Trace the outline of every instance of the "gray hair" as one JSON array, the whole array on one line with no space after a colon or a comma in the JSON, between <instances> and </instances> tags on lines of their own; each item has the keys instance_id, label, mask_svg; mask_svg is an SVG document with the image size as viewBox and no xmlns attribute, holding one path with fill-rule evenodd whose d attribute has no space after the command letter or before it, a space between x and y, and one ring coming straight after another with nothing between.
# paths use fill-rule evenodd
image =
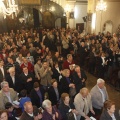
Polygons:
<instances>
[{"instance_id":1,"label":"gray hair","mask_svg":"<svg viewBox=\"0 0 120 120\"><path fill-rule=\"evenodd\" d=\"M67 54L67 58L68 58L73 55L71 54Z\"/></svg>"},{"instance_id":2,"label":"gray hair","mask_svg":"<svg viewBox=\"0 0 120 120\"><path fill-rule=\"evenodd\" d=\"M80 69L80 66L79 65L75 65L75 71L77 67L78 68L79 67Z\"/></svg>"},{"instance_id":3,"label":"gray hair","mask_svg":"<svg viewBox=\"0 0 120 120\"><path fill-rule=\"evenodd\" d=\"M15 70L15 67L10 67L8 71L9 71L9 73L14 70Z\"/></svg>"},{"instance_id":4,"label":"gray hair","mask_svg":"<svg viewBox=\"0 0 120 120\"><path fill-rule=\"evenodd\" d=\"M7 81L3 81L2 83L1 81L1 90L4 86L4 85L8 84L9 85Z\"/></svg>"},{"instance_id":5,"label":"gray hair","mask_svg":"<svg viewBox=\"0 0 120 120\"><path fill-rule=\"evenodd\" d=\"M44 109L50 106L51 106L51 101L47 99L43 101L42 106Z\"/></svg>"},{"instance_id":6,"label":"gray hair","mask_svg":"<svg viewBox=\"0 0 120 120\"><path fill-rule=\"evenodd\" d=\"M97 84L106 82L102 79L100 78L98 79L97 80Z\"/></svg>"},{"instance_id":7,"label":"gray hair","mask_svg":"<svg viewBox=\"0 0 120 120\"><path fill-rule=\"evenodd\" d=\"M32 102L30 101L28 101L24 103L24 107L25 111L28 105L32 105Z\"/></svg>"}]
</instances>

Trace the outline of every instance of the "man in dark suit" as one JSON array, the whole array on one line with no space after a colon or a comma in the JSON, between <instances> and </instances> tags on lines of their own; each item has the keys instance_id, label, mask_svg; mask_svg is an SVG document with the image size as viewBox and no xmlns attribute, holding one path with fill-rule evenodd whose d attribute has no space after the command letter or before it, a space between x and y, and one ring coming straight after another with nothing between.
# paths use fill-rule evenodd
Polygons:
<instances>
[{"instance_id":1,"label":"man in dark suit","mask_svg":"<svg viewBox=\"0 0 120 120\"><path fill-rule=\"evenodd\" d=\"M57 82L55 79L52 79L51 81L51 85L52 85L48 90L49 99L52 103L52 105L57 105L58 101L59 103L60 93Z\"/></svg>"},{"instance_id":2,"label":"man in dark suit","mask_svg":"<svg viewBox=\"0 0 120 120\"><path fill-rule=\"evenodd\" d=\"M30 72L28 72L28 68L27 67L23 67L23 72L19 75L21 76L19 76L21 81L20 81L23 86L23 89L26 89L28 93L29 94L33 87L34 79L34 75Z\"/></svg>"},{"instance_id":3,"label":"man in dark suit","mask_svg":"<svg viewBox=\"0 0 120 120\"><path fill-rule=\"evenodd\" d=\"M32 88L30 95L32 104L38 107L38 108L42 106L42 103L44 99L44 96L45 92L43 88L42 89L42 85L41 87L38 82L35 82L33 86L33 90Z\"/></svg>"},{"instance_id":4,"label":"man in dark suit","mask_svg":"<svg viewBox=\"0 0 120 120\"><path fill-rule=\"evenodd\" d=\"M20 86L19 81L19 77L15 71L15 67L10 67L9 69L9 73L6 77L6 81L9 83L9 87L14 89L15 91L20 92L20 87L19 89Z\"/></svg>"},{"instance_id":5,"label":"man in dark suit","mask_svg":"<svg viewBox=\"0 0 120 120\"><path fill-rule=\"evenodd\" d=\"M7 72L5 68L3 60L0 59L0 84L4 79L5 81L5 79Z\"/></svg>"},{"instance_id":6,"label":"man in dark suit","mask_svg":"<svg viewBox=\"0 0 120 120\"><path fill-rule=\"evenodd\" d=\"M75 84L76 92L79 93L80 89L84 87L85 87L85 82L87 78L87 77L84 71L80 69L80 66L76 65L75 68L75 70L73 74L72 75L73 83Z\"/></svg>"}]
</instances>

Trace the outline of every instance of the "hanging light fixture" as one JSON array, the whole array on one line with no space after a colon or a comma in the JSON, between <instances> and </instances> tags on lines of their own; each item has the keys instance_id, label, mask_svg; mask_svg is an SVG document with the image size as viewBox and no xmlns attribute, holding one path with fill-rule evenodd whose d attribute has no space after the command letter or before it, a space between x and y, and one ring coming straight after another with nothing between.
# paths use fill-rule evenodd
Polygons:
<instances>
[{"instance_id":1,"label":"hanging light fixture","mask_svg":"<svg viewBox=\"0 0 120 120\"><path fill-rule=\"evenodd\" d=\"M103 0L99 0L96 7L96 11L106 11L107 7L106 1L105 3Z\"/></svg>"},{"instance_id":2,"label":"hanging light fixture","mask_svg":"<svg viewBox=\"0 0 120 120\"><path fill-rule=\"evenodd\" d=\"M6 4L4 0L0 0L0 12L2 12L5 19L7 15L12 15L12 18L14 18L14 14L17 16L18 5L15 4L15 0L10 0L6 1Z\"/></svg>"}]
</instances>

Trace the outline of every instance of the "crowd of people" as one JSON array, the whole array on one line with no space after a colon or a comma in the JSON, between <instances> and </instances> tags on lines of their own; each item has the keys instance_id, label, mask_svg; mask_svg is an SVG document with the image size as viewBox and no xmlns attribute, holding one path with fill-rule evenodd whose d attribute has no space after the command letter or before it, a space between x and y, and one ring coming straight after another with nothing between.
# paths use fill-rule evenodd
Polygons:
<instances>
[{"instance_id":1,"label":"crowd of people","mask_svg":"<svg viewBox=\"0 0 120 120\"><path fill-rule=\"evenodd\" d=\"M90 120L92 116L98 120L115 120L119 119L119 115L115 111L115 103L109 99L107 91L104 85L105 81L111 82L112 75L116 74L116 78L113 83L120 86L120 41L119 37L115 34L111 35L109 32L105 35L100 33L98 35L92 34L80 33L75 29L63 29L56 29L48 30L50 29L37 30L29 29L21 30L17 30L15 33L12 29L9 33L5 33L0 35L0 81L1 85L0 96L0 120L14 120L18 119L23 120L70 120L70 117L73 117L72 120ZM84 69L94 75L98 77L96 85L89 91L86 87L87 76L84 71Z\"/></svg>"}]
</instances>

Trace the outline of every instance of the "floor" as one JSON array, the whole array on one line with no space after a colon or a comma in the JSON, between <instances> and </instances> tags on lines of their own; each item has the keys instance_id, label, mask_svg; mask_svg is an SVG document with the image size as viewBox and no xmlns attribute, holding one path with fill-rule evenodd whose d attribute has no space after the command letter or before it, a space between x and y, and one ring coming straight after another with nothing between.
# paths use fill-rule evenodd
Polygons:
<instances>
[{"instance_id":1,"label":"floor","mask_svg":"<svg viewBox=\"0 0 120 120\"><path fill-rule=\"evenodd\" d=\"M120 109L120 91L115 90L113 87L108 84L105 84L106 87L108 92L109 98L109 99L114 101L116 105L116 108L119 109ZM87 72L86 73L87 77L86 86L90 91L92 87L96 84L97 78Z\"/></svg>"}]
</instances>

